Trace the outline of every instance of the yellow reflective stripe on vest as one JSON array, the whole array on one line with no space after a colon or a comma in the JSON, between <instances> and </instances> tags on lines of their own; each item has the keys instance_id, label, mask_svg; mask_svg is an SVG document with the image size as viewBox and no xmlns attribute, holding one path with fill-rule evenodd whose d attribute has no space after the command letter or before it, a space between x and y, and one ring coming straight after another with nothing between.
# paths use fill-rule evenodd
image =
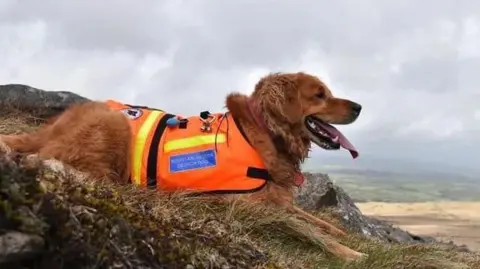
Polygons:
<instances>
[{"instance_id":1,"label":"yellow reflective stripe on vest","mask_svg":"<svg viewBox=\"0 0 480 269\"><path fill-rule=\"evenodd\" d=\"M164 148L164 152L169 152L175 150L184 149L188 148L202 145L218 143L222 143L226 142L226 136L223 134L210 134L208 135L202 135L179 139L169 141L165 143Z\"/></svg>"},{"instance_id":2,"label":"yellow reflective stripe on vest","mask_svg":"<svg viewBox=\"0 0 480 269\"><path fill-rule=\"evenodd\" d=\"M163 112L154 110L148 116L148 117L140 128L138 132L136 137L134 151L132 169L133 169L132 178L133 182L137 185L141 185L141 174L143 167L142 163L144 154L144 152L146 149L145 145L151 131L154 125L163 113Z\"/></svg>"}]
</instances>

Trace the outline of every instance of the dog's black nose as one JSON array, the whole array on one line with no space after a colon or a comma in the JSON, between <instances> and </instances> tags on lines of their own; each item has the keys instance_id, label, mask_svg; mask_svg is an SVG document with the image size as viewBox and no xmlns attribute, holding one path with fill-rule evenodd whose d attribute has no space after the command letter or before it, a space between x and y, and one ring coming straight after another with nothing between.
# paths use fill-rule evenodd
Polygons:
<instances>
[{"instance_id":1,"label":"dog's black nose","mask_svg":"<svg viewBox=\"0 0 480 269\"><path fill-rule=\"evenodd\" d=\"M353 102L351 104L351 108L353 112L357 115L359 115L362 109L362 106L360 104Z\"/></svg>"}]
</instances>

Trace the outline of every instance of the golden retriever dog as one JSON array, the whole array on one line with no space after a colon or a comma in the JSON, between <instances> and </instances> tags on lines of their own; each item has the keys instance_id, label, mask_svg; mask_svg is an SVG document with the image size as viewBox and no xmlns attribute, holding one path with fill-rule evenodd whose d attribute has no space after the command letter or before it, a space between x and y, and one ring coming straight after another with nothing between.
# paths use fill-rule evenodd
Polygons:
<instances>
[{"instance_id":1,"label":"golden retriever dog","mask_svg":"<svg viewBox=\"0 0 480 269\"><path fill-rule=\"evenodd\" d=\"M244 144L233 145L239 140L232 139L227 147L232 147L246 158L237 160L240 162L258 159L268 173L268 178L262 186L254 191L224 194L250 201L257 201L282 208L321 229L325 233L335 236L346 235L340 229L294 205L294 188L301 184L300 165L308 155L312 142L324 149L329 150L347 149L355 159L358 155L357 151L344 135L330 124L349 124L355 121L361 112L361 105L349 100L334 97L330 89L317 77L306 73L276 73L267 75L259 80L250 96L232 92L226 98L227 113L234 122L227 123L227 129L221 132L228 134L236 126L255 153L246 153ZM127 183L132 180L132 171L137 169L132 161L135 133L132 123L140 110L123 110L113 109L104 102L90 101L73 105L33 133L0 136L0 140L11 149L20 153L37 154L40 159L55 159L95 178L104 178L119 183ZM365 255L349 248L325 236L326 248L335 255L346 260L356 259ZM210 126L209 114L200 121L191 118L188 129L198 128L205 132L218 132L218 126L224 126L225 121L219 120ZM159 163L168 158L166 143L162 141L155 150L159 155L152 159ZM218 158L235 155L219 152L204 158ZM151 178L143 174L137 181L150 184ZM188 178L193 181L201 181L193 169ZM178 172L185 166L185 162L175 166ZM170 134L182 135L182 129ZM235 172L235 167L230 165L228 170ZM198 162L194 165L203 165L209 162ZM220 175L219 180L225 180ZM178 181L182 178L174 178Z\"/></svg>"}]
</instances>

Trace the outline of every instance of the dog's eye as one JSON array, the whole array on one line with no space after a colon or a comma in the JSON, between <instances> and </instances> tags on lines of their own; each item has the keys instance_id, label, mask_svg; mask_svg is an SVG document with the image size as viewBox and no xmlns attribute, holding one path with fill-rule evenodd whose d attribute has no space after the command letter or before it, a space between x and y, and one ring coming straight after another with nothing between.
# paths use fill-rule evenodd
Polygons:
<instances>
[{"instance_id":1,"label":"dog's eye","mask_svg":"<svg viewBox=\"0 0 480 269\"><path fill-rule=\"evenodd\" d=\"M325 98L325 93L323 92L319 92L321 93L317 93L315 96L321 99Z\"/></svg>"}]
</instances>

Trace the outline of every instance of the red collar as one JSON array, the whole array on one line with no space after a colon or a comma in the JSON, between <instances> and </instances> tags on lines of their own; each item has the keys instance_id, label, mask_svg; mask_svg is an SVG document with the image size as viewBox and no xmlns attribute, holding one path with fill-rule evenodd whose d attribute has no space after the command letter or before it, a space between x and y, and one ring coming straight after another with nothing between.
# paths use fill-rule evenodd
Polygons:
<instances>
[{"instance_id":1,"label":"red collar","mask_svg":"<svg viewBox=\"0 0 480 269\"><path fill-rule=\"evenodd\" d=\"M246 103L249 110L254 120L260 128L267 132L271 137L273 137L273 133L272 132L268 127L266 123L259 110L258 105L252 98L248 98ZM300 187L304 182L304 177L299 168L297 170L294 175L293 182L295 186Z\"/></svg>"}]
</instances>

